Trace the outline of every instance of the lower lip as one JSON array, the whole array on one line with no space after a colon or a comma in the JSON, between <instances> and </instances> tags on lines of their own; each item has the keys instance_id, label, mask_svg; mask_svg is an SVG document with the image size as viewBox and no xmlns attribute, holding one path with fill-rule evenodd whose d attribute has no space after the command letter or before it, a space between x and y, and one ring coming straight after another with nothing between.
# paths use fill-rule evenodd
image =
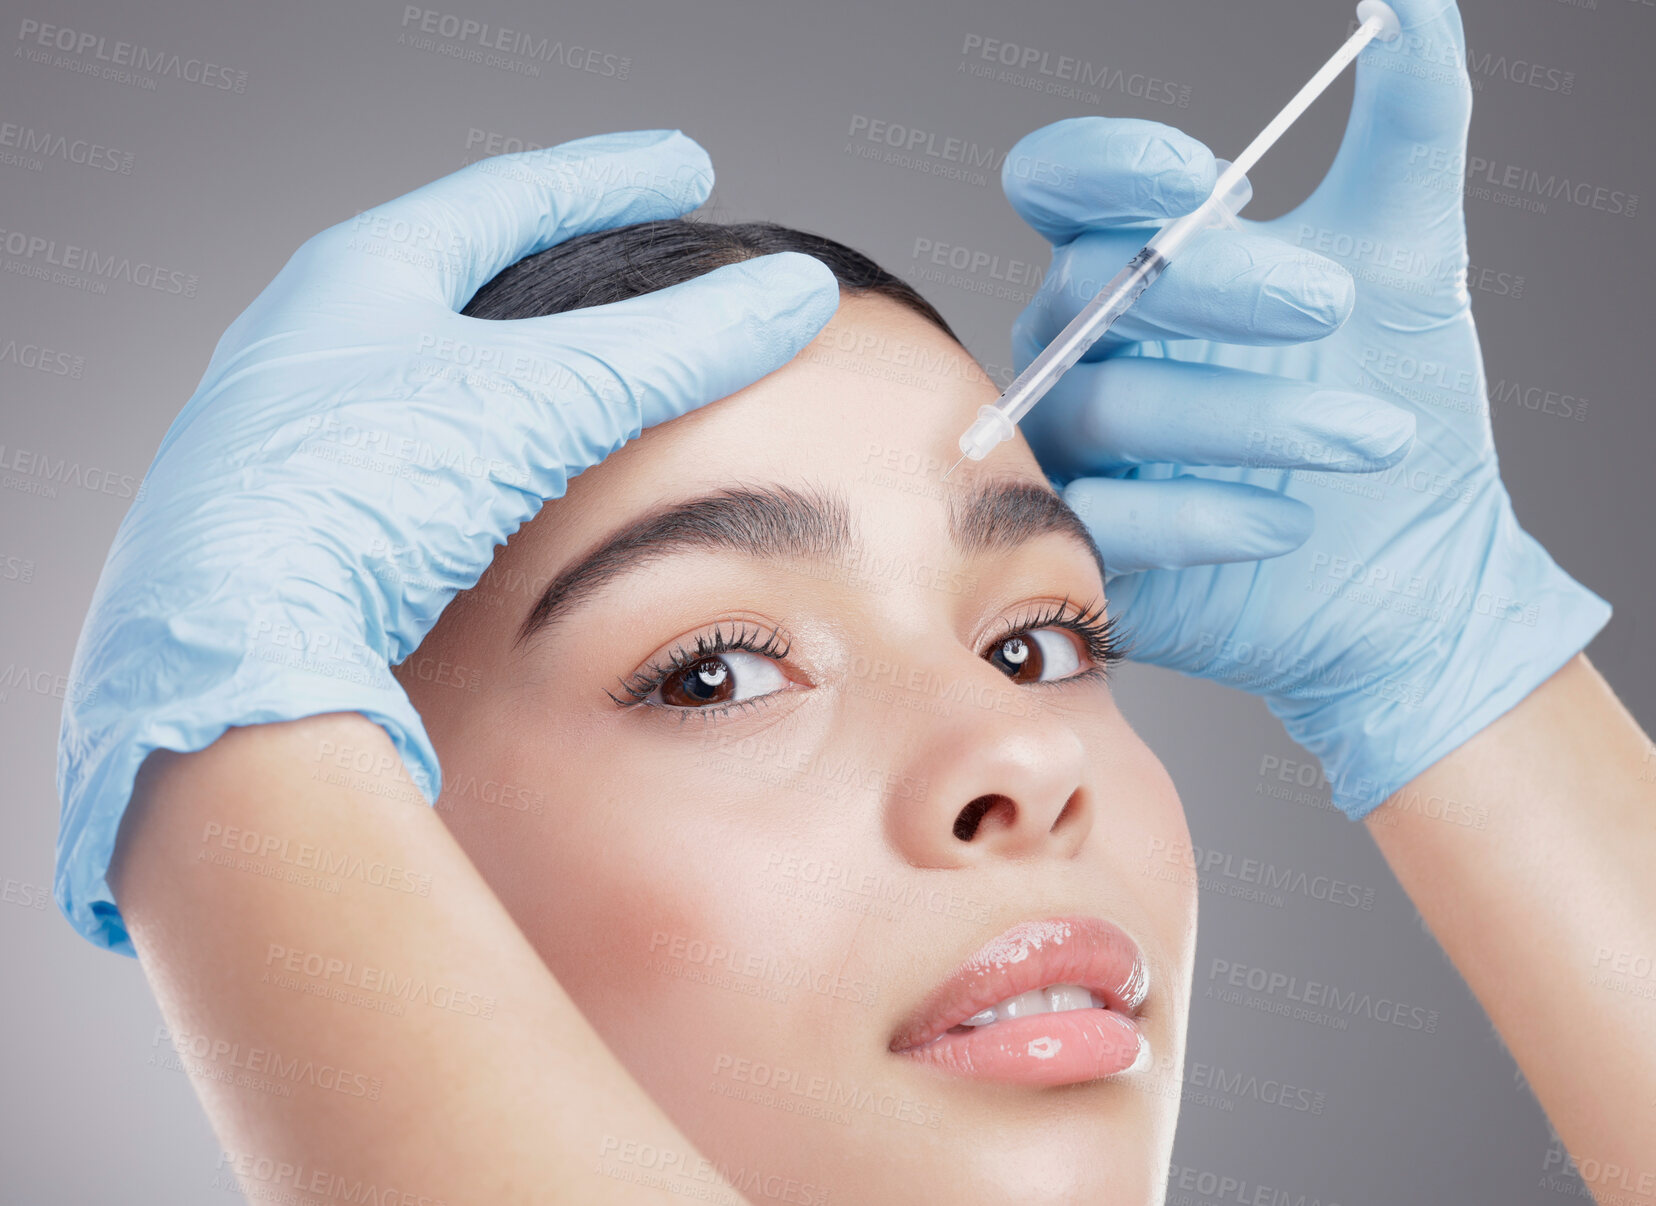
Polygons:
<instances>
[{"instance_id":1,"label":"lower lip","mask_svg":"<svg viewBox=\"0 0 1656 1206\"><path fill-rule=\"evenodd\" d=\"M1134 1019L1114 1011L1094 1008L1033 1015L994 1023L963 1033L946 1033L925 1045L903 1051L902 1055L953 1074L979 1080L1037 1086L1066 1085L1104 1078L1133 1069L1149 1045Z\"/></svg>"}]
</instances>

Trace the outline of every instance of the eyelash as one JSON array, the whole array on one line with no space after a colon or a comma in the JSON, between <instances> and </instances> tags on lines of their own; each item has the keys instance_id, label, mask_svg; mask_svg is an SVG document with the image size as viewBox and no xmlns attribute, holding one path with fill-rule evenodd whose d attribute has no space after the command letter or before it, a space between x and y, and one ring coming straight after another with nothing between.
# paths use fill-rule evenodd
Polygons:
<instances>
[{"instance_id":1,"label":"eyelash","mask_svg":"<svg viewBox=\"0 0 1656 1206\"><path fill-rule=\"evenodd\" d=\"M1070 683L1098 678L1108 682L1111 670L1126 657L1126 643L1122 640L1118 615L1104 616L1104 604L1100 602L1078 610L1067 597L1061 603L1047 604L1045 610L1009 622L988 645L989 650L1015 635L1043 628L1056 627L1067 628L1082 638L1093 666L1054 682Z\"/></svg>"},{"instance_id":2,"label":"eyelash","mask_svg":"<svg viewBox=\"0 0 1656 1206\"><path fill-rule=\"evenodd\" d=\"M626 698L608 693L619 706L628 708L640 705L672 676L718 654L733 650L743 650L780 660L786 657L792 642L783 638L780 629L771 629L767 638L759 639L765 631L762 627L743 625L736 629L717 628L710 634L698 634L692 649L680 646L621 681L621 689ZM743 707L756 706L760 699L736 701L710 708L673 708L674 712L694 712L704 717L724 715Z\"/></svg>"},{"instance_id":3,"label":"eyelash","mask_svg":"<svg viewBox=\"0 0 1656 1206\"><path fill-rule=\"evenodd\" d=\"M733 628L717 627L710 633L698 634L691 649L681 645L621 681L622 695L606 692L622 709L640 706L673 675L682 672L704 660L732 650L743 650L780 660L785 658L792 644L777 627L769 630L744 624ZM1044 610L1010 622L987 644L984 653L1017 634L1055 626L1069 629L1082 639L1093 665L1048 685L1110 679L1110 671L1126 657L1117 615L1105 616L1102 602L1077 610L1067 597L1060 603L1047 605ZM704 708L675 708L669 709L711 720L764 702L767 696Z\"/></svg>"}]
</instances>

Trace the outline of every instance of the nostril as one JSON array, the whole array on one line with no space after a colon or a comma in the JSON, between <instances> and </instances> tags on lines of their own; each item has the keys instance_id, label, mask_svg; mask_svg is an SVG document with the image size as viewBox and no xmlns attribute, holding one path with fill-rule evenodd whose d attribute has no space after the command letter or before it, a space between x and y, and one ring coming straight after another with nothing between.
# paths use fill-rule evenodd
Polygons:
<instances>
[{"instance_id":1,"label":"nostril","mask_svg":"<svg viewBox=\"0 0 1656 1206\"><path fill-rule=\"evenodd\" d=\"M1073 823L1080 815L1082 807L1082 793L1078 790L1071 795L1051 828L1051 832L1056 833L1067 825Z\"/></svg>"},{"instance_id":2,"label":"nostril","mask_svg":"<svg viewBox=\"0 0 1656 1206\"><path fill-rule=\"evenodd\" d=\"M967 804L957 816L953 826L953 832L957 839L966 842L973 840L981 822L987 814L998 806L1003 805L1008 812L1015 812L1015 807L1011 800L1004 796L992 794L978 797Z\"/></svg>"}]
</instances>

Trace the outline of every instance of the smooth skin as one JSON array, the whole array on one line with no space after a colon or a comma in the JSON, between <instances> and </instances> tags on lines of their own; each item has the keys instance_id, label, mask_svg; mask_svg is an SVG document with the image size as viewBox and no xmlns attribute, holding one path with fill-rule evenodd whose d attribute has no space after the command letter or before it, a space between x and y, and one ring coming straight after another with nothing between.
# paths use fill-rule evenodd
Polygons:
<instances>
[{"instance_id":1,"label":"smooth skin","mask_svg":"<svg viewBox=\"0 0 1656 1206\"><path fill-rule=\"evenodd\" d=\"M982 492L1011 485L1059 502L1027 448L939 487L943 452L995 387L970 357L932 324L893 302L849 296L814 347L754 387L641 437L577 479L501 551L484 583L459 598L398 674L420 711L455 793L439 805L462 846L571 997L638 1081L710 1159L824 1188L832 1202L911 1202L916 1185L959 1204L1030 1200L1139 1203L1159 1191L1171 1150L1195 929L1195 884L1145 876L1146 852L1189 833L1172 783L1095 675L1018 683L987 661L1012 625L1036 623L1068 599L1072 614L1103 599L1103 583L1083 529L1017 537L1007 547L960 550L945 518ZM1149 960L1152 995L1139 1019L1157 1067L1055 1090L948 1077L889 1051L892 1036L954 967L1013 924L1071 915L1101 916L1128 931ZM804 495L843 496L851 547L820 559L707 550L631 554L638 566L579 601L543 634L513 645L538 588L607 537L667 503L771 483ZM712 631L779 628L786 655L728 654L723 664L743 702L723 710L616 705L622 681ZM466 789L489 778L527 789L546 809L514 814ZM1070 630L1039 623L1054 666L1091 664ZM797 1091L812 1079L873 1098L855 1108ZM994 801L968 841L956 836L955 821L977 801ZM475 673L476 693L433 681L443 665ZM761 993L753 966L775 967L787 988ZM892 369L901 349L931 369ZM793 1072L782 1088L758 1068Z\"/></svg>"},{"instance_id":2,"label":"smooth skin","mask_svg":"<svg viewBox=\"0 0 1656 1206\"><path fill-rule=\"evenodd\" d=\"M382 729L354 713L237 729L196 755L155 754L144 767L111 877L167 1023L174 1033L235 1037L368 1069L387 1085L379 1103L328 1095L289 1102L194 1078L224 1148L390 1182L454 1201L637 1203L676 1200L673 1195L594 1174L603 1155L630 1141L683 1155L682 1169L698 1169L692 1145L600 1040L433 810L378 794L370 775L329 786L311 777L324 742L387 757L395 752ZM1366 823L1405 889L1493 1020L1597 1198L1649 1187L1649 1136L1656 1125L1656 1025L1640 978L1614 975L1615 960L1656 951L1656 897L1647 869L1656 861L1654 746L1583 656L1372 814ZM395 1028L371 1013L336 1008L319 1031L320 1001L276 997L247 968L274 936L291 946L354 951L381 966L423 969L433 980L484 987L503 1004L488 1026L433 1013ZM248 876L208 876L192 859L208 822L240 824L426 871L442 891L428 900L350 884L335 897ZM1490 825L1473 831L1401 805L1418 794L1476 801L1489 809Z\"/></svg>"},{"instance_id":3,"label":"smooth skin","mask_svg":"<svg viewBox=\"0 0 1656 1206\"><path fill-rule=\"evenodd\" d=\"M996 389L973 361L934 326L889 300L848 298L818 340L784 368L714 406L652 429L581 476L507 543L480 585L457 600L399 672L443 761L446 797L427 810L377 727L351 714L237 729L198 755L159 755L146 764L111 881L171 1029L358 1069L384 1081L379 1099L301 1091L289 1100L197 1078L223 1146L457 1201L650 1201L658 1191L611 1175L660 1170L641 1145L685 1154L669 1181L691 1185L696 1151L768 1200L906 1203L920 1184L951 1202L1151 1202L1162 1194L1174 1136L1195 939L1195 883L1144 875L1145 852L1189 841L1182 808L1162 766L1126 724L1101 678L1015 683L985 659L1003 628L1047 603L1100 601L1103 579L1080 527L965 553L950 540L944 504L1011 481L1057 500L1026 446L937 487L942 458L961 426ZM1054 1090L961 1080L890 1052L891 1036L956 965L1017 921L1100 915L1131 933L1147 959L1152 991L1139 1020L1155 1058L1138 1071ZM705 551L656 558L600 590L523 648L513 641L541 586L604 538L656 507L736 483L843 495L862 555L826 561ZM609 695L659 652L732 615L786 629L785 686L716 721L616 702ZM339 895L235 870L214 859L228 826L394 865L429 895L344 880ZM397 1017L285 988L325 981L284 967L293 950L426 979L492 1003L492 1017L419 1007ZM777 858L805 854L930 896L877 915L776 890ZM844 979L832 988L759 995L739 970L672 955L657 933L712 944ZM736 1072L734 1059L873 1095L851 1109ZM820 1105L850 1121L757 1105L736 1094L766 1087L791 1105ZM930 470L886 472L866 433L880 428L894 453ZM901 345L948 369L891 372L890 350ZM953 832L963 807L993 797L970 841Z\"/></svg>"},{"instance_id":4,"label":"smooth skin","mask_svg":"<svg viewBox=\"0 0 1656 1206\"><path fill-rule=\"evenodd\" d=\"M601 310L493 325L453 314L470 290L505 264L578 229L682 212L704 198L712 176L704 151L673 131L638 131L477 163L366 215L368 230L409 231L447 251L438 258L387 256L350 223L310 240L225 336L200 390L164 440L146 499L123 523L77 652L77 673L109 686L67 715L59 762L66 811L57 884L59 903L86 937L127 950L127 928L104 877L130 793L121 779L151 745L201 749L232 726L231 743L256 722L357 712L388 728L394 746L392 795L432 794L437 762L406 693L374 660L400 661L435 625L450 589L476 581L500 541L575 476L654 423L738 388L801 347L840 299L825 268L804 256L772 256ZM189 981L188 968L211 968L225 987L224 943L261 958L259 977L285 975L275 950L300 959L343 943L362 964L408 978L407 950L357 942L334 922L356 889L346 882L320 930L275 910L252 930L236 929L235 889L182 895L188 918L231 927L200 965L161 938L145 960L160 986ZM458 874L447 856L408 864L409 849L383 850L356 832L254 811L189 832L195 862L231 855L230 834L299 851L380 852L375 866L419 866L429 891ZM1190 497L1147 482L1135 505L1163 518L1164 547L1178 564L1262 555L1287 546L1216 538L1212 517L1260 497L1256 488L1220 486L1205 497L1212 508L1179 539ZM1255 309L1261 341L1288 344L1328 329L1299 322L1298 290L1315 295L1336 266L1297 256L1308 275L1291 288L1275 274L1230 280L1227 303ZM429 981L465 1002L525 1000L524 1030L556 1037L560 1014L507 974L501 993L483 993L474 972L506 960L505 947L477 947L468 928L448 946L498 955L463 967L438 963ZM397 447L449 449L463 454L418 473L387 472L383 458L319 457L306 434L333 421ZM211 1010L192 997L172 1020L186 1049L228 1053L251 1004L232 999ZM324 1153L377 1150L326 1110L310 1110L298 1129L317 1126ZM259 1172L258 1158L287 1132L220 1128ZM1380 468L1393 454L1366 445L1360 416L1349 416L1353 468ZM1172 1117L1164 1110L1154 1136L1134 1149L1135 1167L1164 1163ZM315 1039L310 1026L263 1031L261 1054ZM1102 179L1117 192L1136 188L1140 159L1128 152ZM442 360L482 350L485 364L530 364L528 380ZM1169 1039L1157 1053L1156 1075L1177 1077L1179 1046ZM1033 472L1021 443L1004 448L996 467ZM856 370L858 388L893 376L884 360ZM372 896L361 933L386 927L385 902ZM301 759L319 783L332 772L312 745ZM201 1068L204 1097L225 1093L214 1066ZM954 436L940 432L909 445L943 450ZM992 386L964 373L949 384L974 381L973 408ZM1107 563L1130 551L1094 535ZM248 558L245 531L258 530L262 556ZM246 780L234 775L234 798L251 805ZM1183 1016L1176 975L1165 998ZM240 645L247 631L268 635L254 650ZM535 1168L506 1156L490 1168ZM334 1057L374 1050L344 1042ZM1155 143L1160 128L1131 135ZM955 432L971 410L948 419Z\"/></svg>"},{"instance_id":5,"label":"smooth skin","mask_svg":"<svg viewBox=\"0 0 1656 1206\"><path fill-rule=\"evenodd\" d=\"M222 1039L344 1066L381 1080L379 1099L302 1090L289 1100L198 1076L195 1081L225 1149L455 1200L611 1202L674 1200L675 1195L621 1178L672 1150L675 1186L713 1184L698 1156L876 1202L883 1191L911 1198L913 1180L887 1185L775 1164L808 1163L814 1131L769 1119L767 1152L731 1149L741 1129L697 1120L674 1095L673 1071L635 1045L652 1027L607 1015L595 1029L580 1007L625 981L616 970L557 950L547 902L582 885L550 882L530 828L474 793L437 812L422 806L381 728L347 713L233 730L205 752L150 758L124 828L111 881L173 1034ZM1650 744L1583 657L1578 659L1371 815L1368 824L1404 886L1478 994L1594 1189L1619 1189L1608 1168L1641 1172L1656 1086L1656 1035L1637 978L1613 975L1617 958L1656 951L1656 904L1643 871L1654 857ZM422 1008L399 1018L271 988L272 944L285 951L326 952L493 1000L492 1018ZM210 825L241 828L357 855L429 877L429 896L346 880L335 895L202 862ZM507 712L491 716L469 692L418 678L419 653L403 668L454 779L491 764L490 725L509 730L495 741L531 761L502 778L544 786ZM596 506L659 455L694 457L699 446L674 426L743 419L740 395L698 419L676 421L584 476ZM569 817L548 797L545 832L553 839L598 824L556 860L557 876L602 885L604 873L583 869L582 844L607 833L600 816ZM897 1013L951 963L888 949L916 967L873 970ZM470 669L491 624L460 620L421 653ZM1140 1168L1165 1170L1176 1095L1150 1094L1153 1141L1139 1143ZM986 1136L1013 1135L1040 1115L1033 1105L974 1118L973 1146L1006 1157ZM1434 819L1418 800L1435 795L1484 804L1491 824L1475 831ZM552 555L574 535L531 524L500 556ZM1188 950L1163 964L1177 973L1177 1026L1156 1036L1162 1050L1181 1051ZM1160 1177L1144 1173L1095 1201L1159 1201ZM1079 1165L1048 1186L1050 1201L1074 1200L1099 1169ZM1044 1157L986 1162L972 1171L1023 1179ZM967 926L940 938L957 958L996 929ZM827 362L806 356L752 389L754 394ZM867 1137L908 1141L922 1164L928 1148L890 1122ZM956 420L944 416L932 432L932 452L945 454ZM993 389L985 380L956 399L965 416ZM927 861L912 838L889 845L915 868ZM976 1180L983 1201L1008 1200L1011 1186ZM1047 893L1034 916L1088 898ZM715 1002L707 1019L739 1015L735 999ZM1016 844L1026 809L994 841ZM1186 921L1166 900L1143 915ZM391 769L377 775L349 770L359 757ZM963 673L977 654L964 641L953 651ZM583 504L576 495L555 505L578 522ZM973 1107L968 1092L952 1100L951 1122ZM1128 748L1124 725L1098 747ZM940 597L908 603L935 618ZM1177 1085L1177 1057L1155 1074ZM945 874L982 876L986 869L956 866ZM1154 779L1129 797L1142 809ZM555 977L543 955L572 971ZM636 943L608 956L624 964ZM825 433L809 433L819 457ZM858 631L879 641L879 624Z\"/></svg>"},{"instance_id":6,"label":"smooth skin","mask_svg":"<svg viewBox=\"0 0 1656 1206\"><path fill-rule=\"evenodd\" d=\"M1411 764L1420 769L1414 780L1368 821L1424 916L1441 936L1502 1031L1564 1139L1580 1160L1582 1173L1600 1195L1645 1191L1640 1138L1649 1134L1654 1097L1648 999L1635 969L1647 965L1652 943L1648 889L1637 888L1636 872L1650 865L1648 743L1583 659L1576 659L1504 713L1461 717L1463 728L1427 734L1444 740ZM600 1173L589 1194L568 1179L577 1164L613 1154L608 1171L637 1172L643 1167L631 1137L686 1152L673 1144L685 1137L653 1102L661 1101L628 1083L626 1062L592 1054L603 1051L583 1023L568 985L551 981L550 996L536 995L544 973L513 961L524 948L540 954L534 941L488 936L487 918L500 907L470 893L482 881L467 881L452 857L408 846L388 852L400 865L435 869L425 873L468 903L448 914L460 914L484 927L445 929L440 923L410 928L399 937L391 915L371 918L364 928L340 930L340 911L360 894L348 883L313 919L318 925L299 925L279 904L268 906L250 930L248 914L221 892L194 895L194 910L173 911L152 882L147 907L138 883L150 874L135 869L133 914L128 914L142 956L151 969L170 1022L188 1035L222 1034L242 1038L258 1009L279 1010L252 995L219 1012L219 1000L251 988L237 985L238 966L269 960L273 943L285 950L337 949L337 944L359 952L363 962L431 970L431 979L464 986L497 1002L496 1019L506 1017L508 1000L524 1002L518 1030L502 1028L507 1041L492 1048L487 1037L465 1035L451 1043L451 1036L428 1020L397 1032L388 1019L362 1012L355 1043L330 1052L339 1061L379 1058L383 1085L400 1084L392 1121L403 1128L399 1135L374 1134L371 1121L385 1097L369 1104L338 1095L338 1110L312 1104L308 1117L270 1126L265 1115L281 1113L281 1102L248 1093L212 1112L223 1136L242 1145L238 1150L369 1172L410 1187L423 1172L438 1186L460 1185L469 1196L546 1196L546 1186L566 1187L571 1200L635 1200L604 1195L653 1192L629 1181ZM1193 371L1217 396L1240 396L1235 390L1238 369L1285 372L1274 386L1258 392L1262 422L1240 422L1225 406L1179 412L1175 423L1152 423L1145 433L1119 427L1072 428L1090 437L1073 445L1086 459L1064 475L1119 472L1121 476L1088 478L1090 484L1072 488L1072 500L1083 505L1113 566L1156 569L1275 553L1302 541L1310 521L1306 504L1277 488L1286 479L1257 469L1293 468L1304 461L1348 469L1353 458L1386 465L1406 452L1407 425L1369 421L1389 413L1357 397L1337 416L1338 436L1293 425L1333 414L1322 399L1313 407L1303 388L1282 382L1309 375L1317 351L1246 360L1233 351L1208 357L1204 367L1138 365L1131 374L1115 369L1114 414L1160 417L1165 411L1143 404L1158 374L1181 387L1174 393L1195 399ZM1405 182L1396 158L1367 154L1374 138L1405 153L1418 143L1452 148L1465 134L1465 80L1359 66L1358 97L1346 149L1315 201L1332 207L1326 221L1311 224L1332 231L1376 196L1371 175L1349 170L1354 164L1379 170L1390 188ZM252 810L242 824L323 842L331 849L378 851L373 835L308 828L278 814L259 792L288 789L287 800L312 799L314 780L284 784L283 756L269 762L271 770L256 793L246 766L212 761L221 748L261 729L232 730L218 745L195 756L158 755L151 763L171 776L179 766L211 765L208 780L195 783L191 769L158 788L169 818L192 807L181 802L203 787L215 788L210 775L225 775L215 795L195 796L198 823L182 832L189 849L199 854L204 830L236 799ZM1254 323L1214 330L1175 325L1122 336L1154 341L1202 336L1224 342L1297 343L1337 328L1352 309L1350 278L1325 273L1314 250L1298 246L1289 258L1331 286L1321 291L1295 276L1288 321L1263 331ZM1426 51L1462 46L1454 7L1436 0L1402 0L1400 11ZM1482 802L1493 823L1473 833L1421 817L1416 799L1456 792ZM617 1075L601 1093L586 1079L559 1082L578 1086L575 1106L560 1107L546 1089L573 1061L538 1058L561 1043L584 1044L593 1076ZM1154 493L1164 502L1182 492L1186 503L1218 522L1180 527L1157 522L1138 529L1105 520L1112 513L1130 519L1147 514L1139 504ZM1250 257L1268 279L1247 283L1228 302L1223 292L1195 291L1199 311L1210 304L1220 315L1254 297L1280 297L1290 260L1280 270ZM451 1147L419 1142L421 1120L445 1115L443 1105L457 1107L466 1138L478 1141L456 1157ZM1459 223L1422 222L1418 207L1386 205L1380 209L1402 225L1379 232L1415 248L1422 229L1459 236ZM1139 583L1123 583L1115 603L1145 616L1174 614L1148 588L1173 576L1142 575ZM1101 262L1120 262L1107 240L1084 235L1053 274L1058 286L1086 266L1084 251L1098 251ZM313 744L284 754L319 771L316 740L331 740L335 749L358 736L357 749L385 754L372 733L307 735ZM524 1115L502 1118L496 1100L523 1101L529 1116L551 1120L556 1136L548 1143L538 1131L533 1143L510 1131ZM322 1037L314 1026L280 1024L250 1040L315 1051ZM1156 481L1156 464L1249 466L1243 474ZM499 1099L464 1078L477 1076L479 1055L509 1066L507 1092ZM1311 456L1274 459L1269 439L1261 452L1251 441L1257 430L1309 436L1284 441L1311 450ZM1175 266L1158 290L1163 301L1179 297L1180 267L1193 285L1201 265L1197 256ZM1212 447L1192 448L1190 432L1212 433L1212 420L1229 418L1224 431L1247 434L1244 446L1210 436ZM1079 227L1110 226L1122 212L1142 219L1154 214L1107 203L1101 215L1080 215ZM360 792L384 814L389 801L372 784L350 787L347 781L328 785L337 791ZM1202 531L1223 532L1223 547L1188 556ZM1376 384L1369 377L1342 373L1334 384L1366 393ZM1226 602L1222 591L1174 592L1176 600ZM181 950L179 944L201 942L223 956L216 963ZM1086 197L1113 195L1096 189L1099 173L1082 164ZM1202 647L1174 639L1162 643L1160 657ZM1435 190L1421 199L1453 204L1458 218L1456 190ZM1246 248L1249 257L1282 255L1260 238ZM213 928L227 927L217 938L201 938L198 917L213 917ZM602 1130L593 1144L593 1133L579 1128L637 1122L637 1130ZM1065 413L1062 397L1047 402L1044 413L1056 422ZM1447 446L1439 438L1416 442L1426 458ZM1456 351L1475 364L1475 339L1461 339ZM333 723L332 717L267 727L271 733L307 724ZM1430 262L1453 267L1458 243ZM1395 749L1375 749L1371 762L1395 761ZM1041 333L1026 320L1016 336L1025 342ZM202 1082L205 1098L228 1091L218 1082ZM493 958L468 963L480 941ZM132 819L156 812L135 798ZM1078 369L1070 385L1084 389L1090 376ZM1156 1200L1160 1189L1150 1185L1137 1200ZM141 793L151 792L154 776L147 767ZM1051 307L1044 317L1062 322L1062 306ZM146 942L161 952L162 967L146 952ZM443 951L435 961L417 954L421 949ZM138 854L136 866L167 855ZM480 1020L466 1015L444 1015L461 1024ZM304 1005L341 1004L295 996ZM1220 242L1210 267L1224 266ZM411 1032L422 1042L417 1051L405 1044ZM503 1171L534 1170L525 1181ZM1355 180L1361 187L1342 197L1341 188ZM371 903L367 913L398 910ZM1075 1184L1049 1186L1055 1197ZM1138 316L1148 322L1156 316L1149 306ZM1094 384L1112 375L1101 365ZM369 1164L354 1162L353 1153L364 1152ZM1074 233L1056 232L1055 246ZM164 951L168 932L180 936ZM522 921L508 904L504 916ZM1360 648L1357 636L1341 648ZM149 824L133 819L133 833Z\"/></svg>"},{"instance_id":7,"label":"smooth skin","mask_svg":"<svg viewBox=\"0 0 1656 1206\"><path fill-rule=\"evenodd\" d=\"M1368 815L1364 823L1422 916L1491 1018L1597 1200L1623 1203L1656 1199L1656 910L1656 749L1585 655L1578 655L1521 702ZM1442 819L1434 800L1480 808L1488 823L1479 829Z\"/></svg>"}]
</instances>

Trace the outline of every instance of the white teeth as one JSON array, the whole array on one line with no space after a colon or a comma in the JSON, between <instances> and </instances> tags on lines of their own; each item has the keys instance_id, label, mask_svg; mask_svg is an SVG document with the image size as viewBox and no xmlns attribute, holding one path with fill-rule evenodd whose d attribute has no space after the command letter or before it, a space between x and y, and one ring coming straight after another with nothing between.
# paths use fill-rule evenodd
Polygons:
<instances>
[{"instance_id":1,"label":"white teeth","mask_svg":"<svg viewBox=\"0 0 1656 1206\"><path fill-rule=\"evenodd\" d=\"M1002 1020L1050 1011L1045 993L1040 989L1034 989L1010 998L998 1004L995 1008L997 1019Z\"/></svg>"},{"instance_id":2,"label":"white teeth","mask_svg":"<svg viewBox=\"0 0 1656 1206\"><path fill-rule=\"evenodd\" d=\"M960 1024L969 1027L979 1027L999 1021L1036 1014L1092 1008L1106 1008L1105 1003L1083 986L1059 984L1018 994L972 1016Z\"/></svg>"},{"instance_id":3,"label":"white teeth","mask_svg":"<svg viewBox=\"0 0 1656 1206\"><path fill-rule=\"evenodd\" d=\"M1055 985L1043 989L1049 1012L1056 1012L1094 1007L1094 1001L1091 993L1087 989L1070 985Z\"/></svg>"}]
</instances>

